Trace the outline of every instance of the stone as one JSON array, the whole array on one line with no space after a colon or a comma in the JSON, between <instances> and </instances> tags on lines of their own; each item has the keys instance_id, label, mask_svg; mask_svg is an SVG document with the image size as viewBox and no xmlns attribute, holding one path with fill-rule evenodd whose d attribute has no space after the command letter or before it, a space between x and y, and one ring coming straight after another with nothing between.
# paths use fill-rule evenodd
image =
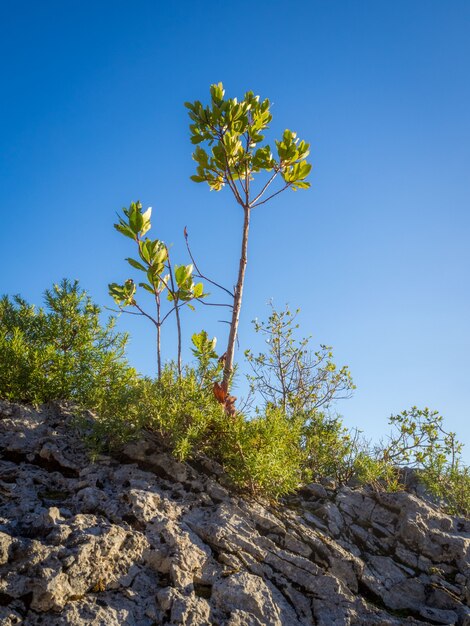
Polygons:
<instances>
[{"instance_id":1,"label":"stone","mask_svg":"<svg viewBox=\"0 0 470 626\"><path fill-rule=\"evenodd\" d=\"M72 408L48 406L38 410L0 401L0 626L63 626L152 626L159 624L198 626L382 626L446 624L470 626L470 523L444 514L432 500L419 498L416 491L385 494L353 485L342 487L330 481L312 484L276 504L232 492L220 465L201 455L189 463L175 461L150 433L124 447L117 458L103 455L92 462L74 429Z\"/></svg>"}]
</instances>

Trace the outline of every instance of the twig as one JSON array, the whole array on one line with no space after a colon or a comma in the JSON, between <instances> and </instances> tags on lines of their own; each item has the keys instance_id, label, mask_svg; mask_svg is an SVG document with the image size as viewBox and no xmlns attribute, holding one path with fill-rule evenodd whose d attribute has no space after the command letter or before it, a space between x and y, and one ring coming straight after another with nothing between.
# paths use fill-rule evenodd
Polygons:
<instances>
[{"instance_id":1,"label":"twig","mask_svg":"<svg viewBox=\"0 0 470 626\"><path fill-rule=\"evenodd\" d=\"M189 244L189 237L188 232L185 226L184 231L185 242L188 252L192 262L198 273L198 277L203 279L224 291L234 299L234 295L232 292L216 282L210 279L202 273L197 264L191 251Z\"/></svg>"},{"instance_id":2,"label":"twig","mask_svg":"<svg viewBox=\"0 0 470 626\"><path fill-rule=\"evenodd\" d=\"M291 184L292 183L287 183L284 187L279 190L264 200L261 201L256 204L252 204L250 208L255 208L267 202L288 188Z\"/></svg>"}]
</instances>

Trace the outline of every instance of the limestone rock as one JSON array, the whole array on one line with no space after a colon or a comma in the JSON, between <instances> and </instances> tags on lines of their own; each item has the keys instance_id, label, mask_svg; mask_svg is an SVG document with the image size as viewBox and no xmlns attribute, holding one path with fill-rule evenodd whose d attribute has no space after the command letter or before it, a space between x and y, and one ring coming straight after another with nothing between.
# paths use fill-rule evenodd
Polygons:
<instances>
[{"instance_id":1,"label":"limestone rock","mask_svg":"<svg viewBox=\"0 0 470 626\"><path fill-rule=\"evenodd\" d=\"M125 446L118 459L104 456L92 463L74 428L73 410L49 406L39 410L0 401L0 625L155 626L299 626L431 624L470 626L470 521L445 515L432 502L419 499L419 491L385 494L358 487L337 487L334 483L312 484L277 504L248 499L230 491L217 463L200 456L189 463L180 463L167 454L150 435Z\"/></svg>"}]
</instances>

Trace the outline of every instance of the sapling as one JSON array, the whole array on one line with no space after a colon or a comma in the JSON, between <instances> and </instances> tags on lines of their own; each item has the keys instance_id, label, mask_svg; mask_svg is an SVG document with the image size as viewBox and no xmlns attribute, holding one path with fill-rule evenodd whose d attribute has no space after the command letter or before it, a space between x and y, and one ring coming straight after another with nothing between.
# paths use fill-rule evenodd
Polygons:
<instances>
[{"instance_id":1,"label":"sapling","mask_svg":"<svg viewBox=\"0 0 470 626\"><path fill-rule=\"evenodd\" d=\"M270 146L263 143L264 133L272 119L269 100L263 100L249 91L239 103L236 98L225 100L223 84L213 84L210 89L211 103L204 107L201 102L186 103L191 121L191 140L193 144L204 144L206 148L197 145L192 157L197 163L196 174L190 178L197 183L207 182L211 190L219 191L227 185L244 214L240 257L237 282L235 287L229 335L224 367L222 387L227 393L232 373L247 261L248 240L251 211L267 202L288 188L294 190L307 188L311 185L306 179L312 167L306 160L309 153L309 144L299 140L294 132L285 129L281 140L275 142L277 157L273 156ZM257 174L266 175L264 180L256 189L252 184Z\"/></svg>"},{"instance_id":2,"label":"sapling","mask_svg":"<svg viewBox=\"0 0 470 626\"><path fill-rule=\"evenodd\" d=\"M219 375L222 368L222 362L219 356L215 350L217 342L216 336L210 340L207 331L203 330L199 333L193 334L191 340L193 345L192 352L197 362L197 369L196 369L201 388L207 388L213 385L215 378Z\"/></svg>"},{"instance_id":3,"label":"sapling","mask_svg":"<svg viewBox=\"0 0 470 626\"><path fill-rule=\"evenodd\" d=\"M136 244L139 260L132 258L126 259L131 266L145 274L146 280L137 284L130 278L122 284L113 283L109 285L109 292L122 312L145 316L156 326L157 368L158 381L162 372L161 353L161 328L165 321L174 313L176 318L177 332L177 362L179 377L182 371L181 354L181 330L180 309L184 306L194 309L191 302L205 297L203 282L193 283L193 265L172 265L168 247L163 241L144 237L151 228L151 207L143 213L141 202L131 203L129 209L124 208L118 223L113 226L122 234L133 240ZM136 299L138 287L152 294L155 302L155 313L149 314ZM165 300L171 305L166 312L163 308ZM126 307L133 307L137 311L127 311Z\"/></svg>"},{"instance_id":4,"label":"sapling","mask_svg":"<svg viewBox=\"0 0 470 626\"><path fill-rule=\"evenodd\" d=\"M295 321L300 309L292 313L288 306L278 312L271 303L271 313L266 321L253 320L255 331L264 337L267 348L266 352L255 354L249 349L244 352L253 373L248 376L252 393L260 395L266 405L272 405L280 408L287 417L302 414L307 421L322 409L327 408L334 402L340 399L350 398L355 387L348 366L337 367L334 362L332 348L323 344L314 352L310 347L310 337L300 339L295 336L299 326Z\"/></svg>"}]
</instances>

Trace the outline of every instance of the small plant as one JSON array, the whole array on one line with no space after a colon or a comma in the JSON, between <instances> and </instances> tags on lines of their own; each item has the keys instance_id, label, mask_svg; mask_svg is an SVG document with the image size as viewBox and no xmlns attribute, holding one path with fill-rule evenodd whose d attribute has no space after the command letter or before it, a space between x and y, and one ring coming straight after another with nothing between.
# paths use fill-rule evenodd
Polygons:
<instances>
[{"instance_id":1,"label":"small plant","mask_svg":"<svg viewBox=\"0 0 470 626\"><path fill-rule=\"evenodd\" d=\"M197 145L193 157L197 164L196 173L190 178L197 183L207 183L211 190L218 191L228 186L235 200L242 210L244 217L238 275L234 293L231 322L223 374L222 389L227 393L233 372L234 356L240 314L247 261L248 240L251 212L287 189L306 189L311 185L306 180L312 166L307 162L309 144L299 140L294 132L285 129L281 140L275 142L277 155L273 156L270 146L263 143L264 135L272 119L269 100L262 100L251 92L247 92L242 100L224 98L225 93L222 83L211 85L210 91L211 99L210 105L204 107L201 102L186 103L191 121L191 142ZM267 175L262 185L255 189L253 182L261 174ZM276 181L281 181L280 187L274 191Z\"/></svg>"},{"instance_id":2,"label":"small plant","mask_svg":"<svg viewBox=\"0 0 470 626\"><path fill-rule=\"evenodd\" d=\"M162 371L161 350L161 329L165 321L174 313L177 327L177 366L180 377L182 370L182 363L181 359L182 341L180 309L185 306L194 309L192 302L206 297L203 284L194 282L193 265L172 266L168 246L161 240L144 237L151 228L151 207L143 213L141 202L131 203L129 209L124 208L118 223L114 225L117 231L135 242L139 259L127 258L128 263L134 268L145 274L145 280L137 285L132 279L128 279L122 284L113 283L109 285L109 292L121 311L128 313L127 306L134 309L133 314L144 316L156 326L157 375L160 380ZM155 303L155 314L147 313L136 298L138 287L152 295ZM165 300L170 304L169 308L166 312L163 307Z\"/></svg>"},{"instance_id":3,"label":"small plant","mask_svg":"<svg viewBox=\"0 0 470 626\"><path fill-rule=\"evenodd\" d=\"M223 361L215 351L217 340L216 338L210 339L206 331L203 330L199 333L193 334L192 339L193 346L192 351L197 363L197 374L201 387L208 389L214 384L223 367Z\"/></svg>"},{"instance_id":4,"label":"small plant","mask_svg":"<svg viewBox=\"0 0 470 626\"><path fill-rule=\"evenodd\" d=\"M345 428L339 417L332 417L322 412L317 412L314 418L303 423L301 445L304 454L303 461L303 482L318 481L326 477L331 477L339 484L346 484L357 472L356 461L361 449L360 434L357 430L352 432Z\"/></svg>"},{"instance_id":5,"label":"small plant","mask_svg":"<svg viewBox=\"0 0 470 626\"><path fill-rule=\"evenodd\" d=\"M437 411L433 411L428 408L420 409L415 406L389 418L389 424L394 428L387 443L383 443L380 448L380 453L384 460L392 463L397 466L403 467L440 468L449 463L453 466L460 455L463 445L456 440L455 433L445 431L443 427L443 418Z\"/></svg>"},{"instance_id":6,"label":"small plant","mask_svg":"<svg viewBox=\"0 0 470 626\"><path fill-rule=\"evenodd\" d=\"M164 366L160 380L145 379L142 384L142 392L139 397L140 426L150 429L159 435L161 442L181 460L188 458L197 451L205 451L211 455L216 448L220 432L226 420L220 406L211 392L201 386L198 374L192 367L184 367L180 377L176 364L169 363Z\"/></svg>"},{"instance_id":7,"label":"small plant","mask_svg":"<svg viewBox=\"0 0 470 626\"><path fill-rule=\"evenodd\" d=\"M325 345L321 345L319 350L312 352L309 348L310 338L296 340L295 333L299 326L296 321L297 310L293 315L287 306L283 311L276 311L271 304L271 314L266 322L254 321L255 331L264 336L268 351L254 355L250 349L244 353L252 371L249 379L253 393L259 394L266 404L280 407L285 414L289 416L302 413L306 421L313 416L323 407L327 408L336 400L350 397L355 388L347 365L339 368L334 364L332 349Z\"/></svg>"},{"instance_id":8,"label":"small plant","mask_svg":"<svg viewBox=\"0 0 470 626\"><path fill-rule=\"evenodd\" d=\"M365 450L358 453L354 461L354 476L360 483L372 486L375 490L392 492L402 490L403 486L400 481L399 473L396 467L382 458L374 456L369 451Z\"/></svg>"}]
</instances>

